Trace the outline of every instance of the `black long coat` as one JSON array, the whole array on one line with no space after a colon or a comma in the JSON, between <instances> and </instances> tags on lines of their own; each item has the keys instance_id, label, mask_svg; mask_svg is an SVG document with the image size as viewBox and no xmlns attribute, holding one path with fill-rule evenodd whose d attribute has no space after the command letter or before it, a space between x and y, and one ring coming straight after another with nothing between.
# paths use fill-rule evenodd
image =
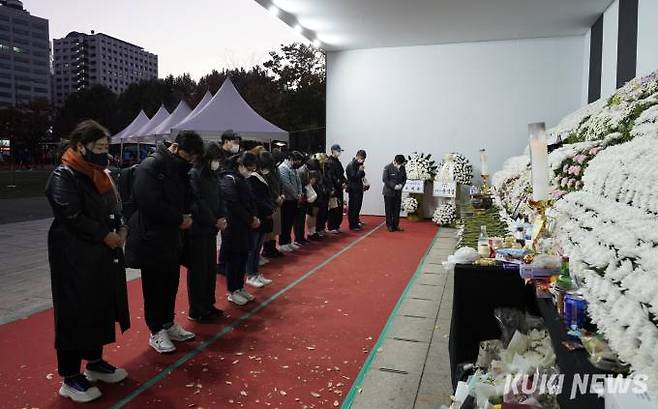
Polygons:
<instances>
[{"instance_id":1,"label":"black long coat","mask_svg":"<svg viewBox=\"0 0 658 409\"><path fill-rule=\"evenodd\" d=\"M59 350L86 350L115 342L115 322L119 323L123 332L130 327L124 257L121 249L112 250L104 244L103 238L120 224L121 216L119 206L113 191L101 195L89 177L62 164L52 172L46 186L46 193L55 217L48 234L48 249L55 320L55 347Z\"/></svg>"},{"instance_id":2,"label":"black long coat","mask_svg":"<svg viewBox=\"0 0 658 409\"><path fill-rule=\"evenodd\" d=\"M251 225L253 217L257 217L257 211L252 191L248 182L238 171L231 171L222 173L221 180L221 191L226 205L228 226L222 233L222 250L239 253L246 253L251 247Z\"/></svg>"}]
</instances>

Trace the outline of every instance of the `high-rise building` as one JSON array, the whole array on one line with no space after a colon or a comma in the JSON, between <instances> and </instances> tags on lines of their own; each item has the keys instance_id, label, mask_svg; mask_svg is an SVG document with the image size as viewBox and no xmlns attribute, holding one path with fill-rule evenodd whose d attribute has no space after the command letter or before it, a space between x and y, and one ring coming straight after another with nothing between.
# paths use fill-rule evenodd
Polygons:
<instances>
[{"instance_id":1,"label":"high-rise building","mask_svg":"<svg viewBox=\"0 0 658 409\"><path fill-rule=\"evenodd\" d=\"M53 99L56 105L61 106L70 94L97 84L103 85L118 94L126 90L130 84L158 77L158 64L157 55L147 52L143 48L101 33L95 33L90 34L71 32L65 38L53 40L53 49L54 59L53 66L54 74Z\"/></svg>"},{"instance_id":2,"label":"high-rise building","mask_svg":"<svg viewBox=\"0 0 658 409\"><path fill-rule=\"evenodd\" d=\"M24 9L21 0L0 0L0 106L9 106L26 103L36 100L43 100L49 102L51 98L50 88L50 54L49 25L47 19L34 16Z\"/></svg>"}]
</instances>

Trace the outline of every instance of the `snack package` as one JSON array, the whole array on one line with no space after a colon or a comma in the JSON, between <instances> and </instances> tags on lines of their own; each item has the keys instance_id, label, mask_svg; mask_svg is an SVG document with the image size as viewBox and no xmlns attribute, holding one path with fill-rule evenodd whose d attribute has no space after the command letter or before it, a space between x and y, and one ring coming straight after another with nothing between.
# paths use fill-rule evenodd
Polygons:
<instances>
[{"instance_id":1,"label":"snack package","mask_svg":"<svg viewBox=\"0 0 658 409\"><path fill-rule=\"evenodd\" d=\"M595 367L602 370L623 373L629 370L630 366L620 360L615 352L611 350L608 344L600 334L592 334L584 332L580 334L580 339L584 347L590 355L589 360Z\"/></svg>"}]
</instances>

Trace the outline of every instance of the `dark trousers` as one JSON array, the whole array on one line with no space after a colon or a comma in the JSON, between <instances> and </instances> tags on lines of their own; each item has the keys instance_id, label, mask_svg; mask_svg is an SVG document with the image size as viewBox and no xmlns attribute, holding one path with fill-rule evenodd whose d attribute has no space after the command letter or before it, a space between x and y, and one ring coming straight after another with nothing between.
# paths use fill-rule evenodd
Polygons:
<instances>
[{"instance_id":1,"label":"dark trousers","mask_svg":"<svg viewBox=\"0 0 658 409\"><path fill-rule=\"evenodd\" d=\"M227 250L225 253L226 270L225 271L227 283L227 288L230 293L241 289L244 287L245 271L247 261L248 251L238 252Z\"/></svg>"},{"instance_id":2,"label":"dark trousers","mask_svg":"<svg viewBox=\"0 0 658 409\"><path fill-rule=\"evenodd\" d=\"M213 311L215 300L215 293L217 269L217 240L216 235L199 235L197 236L189 236L189 266L187 276L187 283L189 306L189 316L197 318L207 315Z\"/></svg>"},{"instance_id":3,"label":"dark trousers","mask_svg":"<svg viewBox=\"0 0 658 409\"><path fill-rule=\"evenodd\" d=\"M327 226L328 216L328 197L324 196L318 197L318 208L319 208L317 216L316 224L316 228L318 232L326 230Z\"/></svg>"},{"instance_id":4,"label":"dark trousers","mask_svg":"<svg viewBox=\"0 0 658 409\"><path fill-rule=\"evenodd\" d=\"M246 274L250 277L256 276L259 274L259 270L260 254L264 244L267 234L259 231L251 231L251 247L248 253L246 265Z\"/></svg>"},{"instance_id":5,"label":"dark trousers","mask_svg":"<svg viewBox=\"0 0 658 409\"><path fill-rule=\"evenodd\" d=\"M303 242L305 239L306 225L305 223L306 219L307 211L309 204L303 204L298 206L295 216L294 224L295 242Z\"/></svg>"},{"instance_id":6,"label":"dark trousers","mask_svg":"<svg viewBox=\"0 0 658 409\"><path fill-rule=\"evenodd\" d=\"M362 207L364 193L362 189L361 191L350 191L349 193L348 212L348 216L350 228L354 228L359 227L360 223L359 215Z\"/></svg>"},{"instance_id":7,"label":"dark trousers","mask_svg":"<svg viewBox=\"0 0 658 409\"><path fill-rule=\"evenodd\" d=\"M279 236L279 245L285 245L290 244L292 240L291 235L298 209L297 201L293 200L285 200L282 206L281 211L281 232Z\"/></svg>"},{"instance_id":8,"label":"dark trousers","mask_svg":"<svg viewBox=\"0 0 658 409\"><path fill-rule=\"evenodd\" d=\"M335 230L339 229L342 223L343 219L343 212L344 200L341 194L337 201L338 203L338 207L328 210L328 230Z\"/></svg>"},{"instance_id":9,"label":"dark trousers","mask_svg":"<svg viewBox=\"0 0 658 409\"><path fill-rule=\"evenodd\" d=\"M93 361L101 360L102 356L103 347L100 346L95 348L87 350L57 350L58 374L63 377L71 377L80 374L81 364L82 360Z\"/></svg>"},{"instance_id":10,"label":"dark trousers","mask_svg":"<svg viewBox=\"0 0 658 409\"><path fill-rule=\"evenodd\" d=\"M145 321L150 331L154 334L165 328L169 327L174 321L175 302L180 278L180 265L173 265L166 268L160 268L156 269L148 268L143 268L141 272L142 288L144 301Z\"/></svg>"},{"instance_id":11,"label":"dark trousers","mask_svg":"<svg viewBox=\"0 0 658 409\"><path fill-rule=\"evenodd\" d=\"M393 196L384 196L386 221L386 224L389 229L395 229L399 228L399 223L401 207L401 194L397 194Z\"/></svg>"}]
</instances>

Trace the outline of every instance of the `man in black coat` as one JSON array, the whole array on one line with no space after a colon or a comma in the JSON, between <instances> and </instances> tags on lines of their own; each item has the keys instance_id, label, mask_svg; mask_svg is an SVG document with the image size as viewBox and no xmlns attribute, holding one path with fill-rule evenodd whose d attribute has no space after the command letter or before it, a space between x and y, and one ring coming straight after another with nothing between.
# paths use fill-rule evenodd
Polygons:
<instances>
[{"instance_id":1,"label":"man in black coat","mask_svg":"<svg viewBox=\"0 0 658 409\"><path fill-rule=\"evenodd\" d=\"M329 196L329 207L327 228L332 233L337 235L340 231L340 225L342 224L343 216L344 197L343 193L347 185L347 181L345 177L345 172L342 164L339 159L343 150L337 143L331 146L331 155L328 160L327 165L327 177L329 178L331 189Z\"/></svg>"},{"instance_id":2,"label":"man in black coat","mask_svg":"<svg viewBox=\"0 0 658 409\"><path fill-rule=\"evenodd\" d=\"M386 222L389 232L402 231L399 227L399 218L401 207L401 201L402 189L406 183L407 177L404 165L406 162L404 155L396 155L393 162L389 164L384 168L383 175L383 193L385 205Z\"/></svg>"},{"instance_id":3,"label":"man in black coat","mask_svg":"<svg viewBox=\"0 0 658 409\"><path fill-rule=\"evenodd\" d=\"M145 319L151 333L148 344L161 353L172 352L176 349L171 341L184 341L194 338L194 334L185 330L178 324L174 322L175 301L179 283L182 248L182 232L192 226L188 172L191 168L191 163L204 152L203 142L199 135L193 132L183 132L178 135L173 144L161 144L154 153L143 161L137 169L133 188L137 212L131 217L127 252L131 265L141 269L142 286L144 299Z\"/></svg>"},{"instance_id":4,"label":"man in black coat","mask_svg":"<svg viewBox=\"0 0 658 409\"><path fill-rule=\"evenodd\" d=\"M219 174L230 169L231 165L231 158L240 152L241 137L234 131L230 129L228 130L224 131L221 137L221 148L218 159L220 164L217 172L219 176Z\"/></svg>"},{"instance_id":5,"label":"man in black coat","mask_svg":"<svg viewBox=\"0 0 658 409\"><path fill-rule=\"evenodd\" d=\"M347 188L349 201L348 204L348 214L349 226L351 230L361 230L362 224L359 217L363 201L364 191L369 190L369 185L364 183L365 175L366 177L364 163L366 158L366 154L365 150L359 150L356 155L346 168L346 173L348 184Z\"/></svg>"}]
</instances>

